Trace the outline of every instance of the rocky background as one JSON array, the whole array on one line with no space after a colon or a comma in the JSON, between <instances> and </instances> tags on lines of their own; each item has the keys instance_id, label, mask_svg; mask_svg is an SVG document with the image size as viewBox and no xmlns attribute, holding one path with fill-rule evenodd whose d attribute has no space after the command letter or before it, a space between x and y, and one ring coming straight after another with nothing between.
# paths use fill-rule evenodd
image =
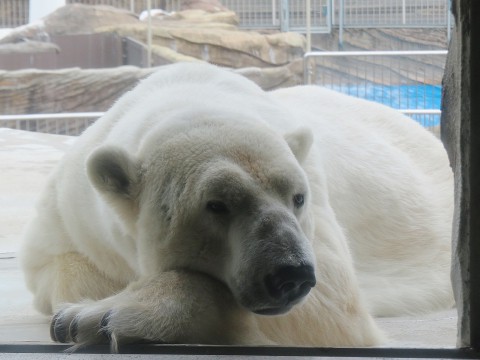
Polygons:
<instances>
[{"instance_id":1,"label":"rocky background","mask_svg":"<svg viewBox=\"0 0 480 360\"><path fill-rule=\"evenodd\" d=\"M14 71L0 70L0 115L15 114L102 111L107 110L118 97L136 84L138 80L155 71L155 66L182 61L205 61L230 68L253 80L266 90L303 83L303 59L306 43L303 34L274 31L249 31L239 28L236 14L223 7L218 0L183 0L181 11L173 13L152 11L152 68L132 67L132 59L139 58L145 63L147 36L147 21L145 13L139 16L128 11L106 6L93 6L77 4L66 5L44 18L41 22L16 28L8 35L0 39L0 68L7 57L20 56L38 59L65 55L66 50L57 39L61 39L75 49L75 36L109 36L118 42L118 58L111 68L89 68L87 59L82 65L83 58L103 56L105 49L96 48L94 44L74 55L79 67L64 69L23 69ZM433 29L345 29L343 50L446 49L446 31ZM331 34L318 34L313 36L312 46L317 50L338 50L338 32L333 30ZM322 72L343 72L348 73L348 69L334 62L323 66ZM126 43L136 43L138 55L126 54ZM13 60L13 66L21 64ZM444 64L431 64L436 67Z\"/></svg>"}]
</instances>

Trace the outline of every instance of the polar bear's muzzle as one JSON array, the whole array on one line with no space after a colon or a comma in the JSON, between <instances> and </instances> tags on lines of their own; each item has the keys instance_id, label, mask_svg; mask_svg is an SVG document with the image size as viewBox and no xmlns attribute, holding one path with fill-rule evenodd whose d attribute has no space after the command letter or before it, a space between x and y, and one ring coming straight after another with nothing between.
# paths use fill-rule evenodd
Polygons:
<instances>
[{"instance_id":1,"label":"polar bear's muzzle","mask_svg":"<svg viewBox=\"0 0 480 360\"><path fill-rule=\"evenodd\" d=\"M308 265L303 265L299 266L285 266L278 269L275 273L265 275L264 284L270 296L281 304L281 305L274 307L270 307L254 310L255 313L266 315L277 315L289 311L293 305L297 304L302 298L306 296L315 285L316 281L314 270L312 266Z\"/></svg>"},{"instance_id":2,"label":"polar bear's muzzle","mask_svg":"<svg viewBox=\"0 0 480 360\"><path fill-rule=\"evenodd\" d=\"M255 313L265 315L275 315L285 313L302 300L316 284L315 269L315 259L309 242L295 218L288 210L277 206L256 213L245 218L232 233L236 235L230 239L233 248L229 271L230 276L226 281L238 302L246 308Z\"/></svg>"}]
</instances>

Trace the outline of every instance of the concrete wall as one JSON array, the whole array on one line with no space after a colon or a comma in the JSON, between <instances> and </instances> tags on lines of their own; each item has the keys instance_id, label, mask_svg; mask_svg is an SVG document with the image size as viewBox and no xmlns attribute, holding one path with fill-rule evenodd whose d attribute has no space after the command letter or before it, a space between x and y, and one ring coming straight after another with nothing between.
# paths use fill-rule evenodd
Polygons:
<instances>
[{"instance_id":1,"label":"concrete wall","mask_svg":"<svg viewBox=\"0 0 480 360\"><path fill-rule=\"evenodd\" d=\"M20 51L17 46L26 46L30 43L23 43L11 45L11 51L0 51L0 70L12 71L26 69L57 69L73 67L88 68L108 68L120 66L125 64L124 44L127 40L123 41L120 37L114 34L105 33L103 34L52 35L49 39L48 48L37 44L32 44L28 51ZM130 65L138 65L135 63L127 63ZM136 51L141 53L142 48ZM7 44L2 47L7 49ZM130 57L132 57L137 54L131 54ZM132 52L137 49L130 49Z\"/></svg>"},{"instance_id":2,"label":"concrete wall","mask_svg":"<svg viewBox=\"0 0 480 360\"><path fill-rule=\"evenodd\" d=\"M455 0L452 5L456 26L452 35L443 83L444 89L442 108L442 139L446 146L455 176L455 211L453 227L453 255L452 278L459 316L457 346L462 347L472 347L480 350L480 21L480 0Z\"/></svg>"}]
</instances>

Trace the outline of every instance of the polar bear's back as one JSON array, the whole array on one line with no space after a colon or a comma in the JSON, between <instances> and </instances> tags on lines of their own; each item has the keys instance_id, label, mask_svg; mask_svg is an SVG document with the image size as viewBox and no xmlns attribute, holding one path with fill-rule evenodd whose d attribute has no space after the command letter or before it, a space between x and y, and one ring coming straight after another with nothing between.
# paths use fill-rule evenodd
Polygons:
<instances>
[{"instance_id":1,"label":"polar bear's back","mask_svg":"<svg viewBox=\"0 0 480 360\"><path fill-rule=\"evenodd\" d=\"M380 139L402 151L426 173L441 177L447 181L452 178L448 161L443 145L431 132L427 131L419 124L398 111L383 105L346 95L324 88L316 86L301 86L278 90L271 93L299 117L298 121L313 129L317 138L321 139L329 134L341 132L342 137L350 138L367 137L358 140L365 142L375 142L371 138Z\"/></svg>"},{"instance_id":2,"label":"polar bear's back","mask_svg":"<svg viewBox=\"0 0 480 360\"><path fill-rule=\"evenodd\" d=\"M449 281L450 241L453 210L453 177L443 145L434 136L411 119L388 107L314 86L302 86L275 91L271 94L291 111L297 124L302 124L313 128L316 147L320 154L327 178L329 201L348 240L361 286L365 293L372 312L376 315L388 316L401 312L420 312L424 309L441 308L453 303Z\"/></svg>"},{"instance_id":3,"label":"polar bear's back","mask_svg":"<svg viewBox=\"0 0 480 360\"><path fill-rule=\"evenodd\" d=\"M420 175L433 191L446 194L438 198L443 201L444 207L451 208L451 200L453 185L453 176L443 144L434 135L412 119L389 107L369 101L352 97L327 89L315 86L301 86L276 91L271 94L291 111L294 118L293 123L308 126L313 130L317 145L322 153L326 164L338 168L334 163L344 161L352 168L356 163L363 166L378 168L380 161L390 162L390 166L383 169L386 173L400 169L404 171L406 166L410 172Z\"/></svg>"},{"instance_id":4,"label":"polar bear's back","mask_svg":"<svg viewBox=\"0 0 480 360\"><path fill-rule=\"evenodd\" d=\"M82 137L82 147L96 147L99 143L112 142L120 142L124 148L130 143L134 146L138 145L139 139L145 135L147 129L162 123L167 118L170 112L179 112L189 107L194 108L193 102L197 102L207 107L212 103L222 103L222 92L226 96L237 93L245 97L261 97L263 92L257 85L249 80L230 71L222 70L209 64L189 63L179 63L161 67L150 76L140 81L135 88L125 94L110 108L108 112L87 130Z\"/></svg>"}]
</instances>

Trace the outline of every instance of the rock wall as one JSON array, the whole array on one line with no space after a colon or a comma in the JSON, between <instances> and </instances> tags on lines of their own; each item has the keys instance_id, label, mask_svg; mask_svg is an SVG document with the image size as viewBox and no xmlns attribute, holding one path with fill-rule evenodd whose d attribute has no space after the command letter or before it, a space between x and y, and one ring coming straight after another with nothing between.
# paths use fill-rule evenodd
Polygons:
<instances>
[{"instance_id":1,"label":"rock wall","mask_svg":"<svg viewBox=\"0 0 480 360\"><path fill-rule=\"evenodd\" d=\"M453 223L453 253L452 280L459 318L457 346L471 348L480 352L480 220L480 134L480 84L479 80L480 74L480 24L477 20L480 15L480 3L475 0L465 0L453 2L453 11L457 26L452 35L444 80L444 93L442 107L442 139L446 146L455 177L455 211Z\"/></svg>"},{"instance_id":2,"label":"rock wall","mask_svg":"<svg viewBox=\"0 0 480 360\"><path fill-rule=\"evenodd\" d=\"M247 31L239 29L236 15L224 8L219 9L214 0L184 0L184 6L189 9L172 14L159 12L152 20L153 54L153 66L183 61L206 61L234 69L251 79L267 90L303 83L303 57L305 45L305 36L295 33L283 33L272 31ZM83 69L75 68L50 71L32 70L0 72L0 114L52 113L65 112L102 111L108 109L118 97L154 70L126 67L107 69ZM75 4L62 7L36 24L17 28L8 36L0 40L0 65L2 54L40 53L44 56L70 52L52 41L58 35L78 34L109 35L116 38L131 38L142 55L142 61L127 60L126 64L144 64L147 38L147 24L128 11L105 6L89 6ZM445 32L435 30L409 29L349 29L344 31L344 50L351 50L437 48L444 46ZM355 68L344 62L334 59L316 68L317 73L331 77L348 76L355 81ZM338 32L334 29L331 34L313 35L313 47L319 50L338 50ZM378 77L379 65L365 62L365 67L373 76ZM97 56L109 51L106 47L93 46L90 56ZM442 59L429 65L438 74L443 72ZM438 84L440 76L429 76L427 80ZM406 59L397 59L406 66L412 60ZM84 66L76 63L66 62L72 66ZM385 68L385 72L391 74L391 69ZM191 9L202 6L206 9ZM378 78L372 81L381 82Z\"/></svg>"},{"instance_id":3,"label":"rock wall","mask_svg":"<svg viewBox=\"0 0 480 360\"><path fill-rule=\"evenodd\" d=\"M170 14L161 12L152 17L152 37L153 51L160 59L156 65L189 59L205 61L232 68L257 67L273 67L285 65L303 56L305 45L305 37L297 33L263 33L238 29L238 20L234 12L226 11L219 11L215 12L199 9L189 9ZM139 20L136 15L125 10L104 6L90 6L78 4L72 4L60 8L46 17L39 23L18 28L9 35L0 40L0 54L3 47L8 46L8 52L15 51L15 45L19 51L25 51L25 46L20 45L26 42L49 43L54 35L90 34L107 33L132 38L143 44L147 44L147 22ZM185 7L197 6L204 7L215 6L209 2L196 1L185 1Z\"/></svg>"},{"instance_id":4,"label":"rock wall","mask_svg":"<svg viewBox=\"0 0 480 360\"><path fill-rule=\"evenodd\" d=\"M255 81L266 90L299 84L303 81L302 59L306 39L298 33L260 33L238 29L236 15L212 1L191 1L184 1L184 7L189 9L172 14L162 13L152 18L153 52L154 66L183 61L206 61L230 68L239 69L239 72ZM105 111L122 94L155 69L141 69L128 66L108 69L83 69L75 68L50 71L32 70L0 72L0 114L50 113L96 111ZM72 4L63 7L44 18L42 22L18 28L8 36L0 40L0 63L3 49L7 55L13 52L22 53L32 51L61 53L67 51L65 46L45 46L60 35L74 34L106 34L120 38L128 37L137 41L143 57L147 40L147 24L128 11L105 6L91 6ZM109 49L102 47L92 48L91 56L97 56ZM197 5L206 9L190 9Z\"/></svg>"},{"instance_id":5,"label":"rock wall","mask_svg":"<svg viewBox=\"0 0 480 360\"><path fill-rule=\"evenodd\" d=\"M121 95L135 86L139 80L154 72L157 68L141 68L128 66L106 69L83 69L75 68L56 70L38 70L0 71L0 115L17 114L58 113L75 112L91 112L106 111ZM284 66L265 69L252 67L233 70L252 80L266 90L299 84L303 81L301 77L303 62L299 60ZM62 125L60 132L56 121L44 121L31 127L27 124L22 125L24 129L66 134L78 134L89 124L85 122L73 122L73 126ZM0 120L0 127L17 127L16 123Z\"/></svg>"}]
</instances>

